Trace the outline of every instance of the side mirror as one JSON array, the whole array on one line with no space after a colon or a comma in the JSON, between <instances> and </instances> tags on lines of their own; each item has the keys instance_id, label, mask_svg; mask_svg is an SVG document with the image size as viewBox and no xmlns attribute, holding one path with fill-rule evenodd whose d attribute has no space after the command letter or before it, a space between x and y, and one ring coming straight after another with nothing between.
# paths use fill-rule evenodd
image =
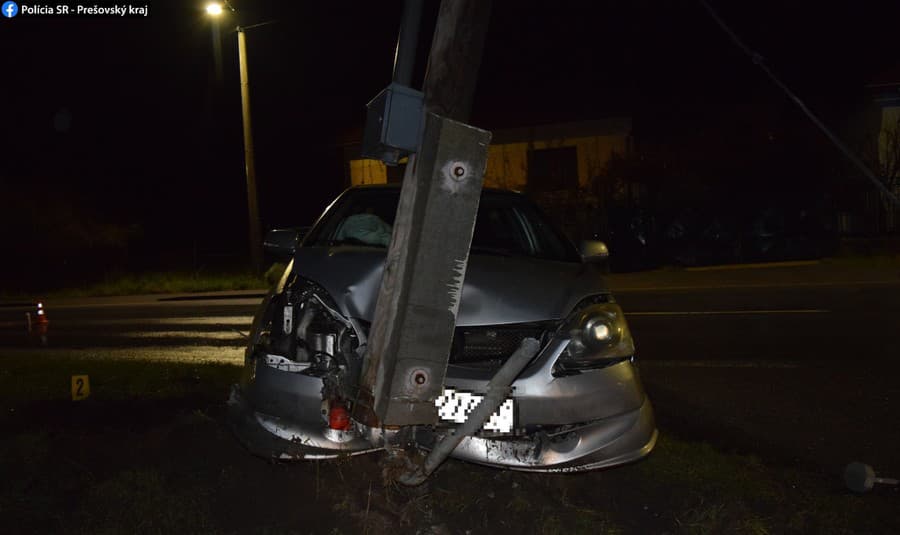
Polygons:
<instances>
[{"instance_id":1,"label":"side mirror","mask_svg":"<svg viewBox=\"0 0 900 535\"><path fill-rule=\"evenodd\" d=\"M263 244L264 251L276 258L281 259L287 259L292 257L301 238L300 232L296 229L272 229L266 235Z\"/></svg>"},{"instance_id":2,"label":"side mirror","mask_svg":"<svg viewBox=\"0 0 900 535\"><path fill-rule=\"evenodd\" d=\"M609 251L607 246L604 242L596 240L586 240L581 242L580 246L580 250L583 260L587 263L602 263L608 261L609 257Z\"/></svg>"}]
</instances>

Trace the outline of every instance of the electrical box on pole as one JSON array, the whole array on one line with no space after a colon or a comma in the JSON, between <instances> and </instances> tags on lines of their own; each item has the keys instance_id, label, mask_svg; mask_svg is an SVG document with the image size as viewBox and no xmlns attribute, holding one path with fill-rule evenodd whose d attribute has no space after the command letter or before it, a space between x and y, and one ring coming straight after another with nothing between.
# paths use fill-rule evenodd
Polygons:
<instances>
[{"instance_id":1,"label":"electrical box on pole","mask_svg":"<svg viewBox=\"0 0 900 535\"><path fill-rule=\"evenodd\" d=\"M396 83L392 83L368 103L366 123L362 143L362 156L380 160L389 165L396 165L400 159L416 151L419 141L424 99L424 93Z\"/></svg>"}]
</instances>

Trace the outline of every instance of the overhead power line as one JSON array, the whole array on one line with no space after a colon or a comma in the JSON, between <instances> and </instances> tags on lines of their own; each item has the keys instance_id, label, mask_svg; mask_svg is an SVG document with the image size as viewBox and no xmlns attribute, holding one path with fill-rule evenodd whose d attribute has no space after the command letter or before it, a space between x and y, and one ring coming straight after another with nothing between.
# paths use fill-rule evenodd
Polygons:
<instances>
[{"instance_id":1,"label":"overhead power line","mask_svg":"<svg viewBox=\"0 0 900 535\"><path fill-rule=\"evenodd\" d=\"M744 43L705 0L699 0L704 7L717 24L742 51L750 57L754 64L758 65L763 71L801 110L852 163L856 166L858 170L880 190L896 207L900 207L900 198L885 185L883 181L878 178L861 159L855 154L816 116L795 93L780 80L769 68L766 64L763 57Z\"/></svg>"}]
</instances>

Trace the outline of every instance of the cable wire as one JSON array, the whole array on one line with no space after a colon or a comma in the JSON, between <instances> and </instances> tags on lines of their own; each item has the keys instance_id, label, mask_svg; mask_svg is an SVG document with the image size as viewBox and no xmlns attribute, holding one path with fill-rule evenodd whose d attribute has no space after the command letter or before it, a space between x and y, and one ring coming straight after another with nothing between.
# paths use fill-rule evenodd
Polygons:
<instances>
[{"instance_id":1,"label":"cable wire","mask_svg":"<svg viewBox=\"0 0 900 535\"><path fill-rule=\"evenodd\" d=\"M742 51L750 57L754 64L758 65L763 71L801 110L851 162L855 165L860 172L876 186L896 207L900 208L900 198L886 186L882 180L877 177L859 157L855 154L816 116L795 93L788 88L766 65L763 57L744 43L713 9L705 0L699 0L704 7L717 24Z\"/></svg>"}]
</instances>

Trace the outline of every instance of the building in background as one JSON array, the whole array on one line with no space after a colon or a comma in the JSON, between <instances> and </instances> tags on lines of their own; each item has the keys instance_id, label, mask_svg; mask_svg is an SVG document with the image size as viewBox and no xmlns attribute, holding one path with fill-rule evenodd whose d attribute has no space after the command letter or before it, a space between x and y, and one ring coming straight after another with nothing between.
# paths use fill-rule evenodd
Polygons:
<instances>
[{"instance_id":1,"label":"building in background","mask_svg":"<svg viewBox=\"0 0 900 535\"><path fill-rule=\"evenodd\" d=\"M884 181L887 187L900 198L900 64L893 69L884 73L874 82L867 86L878 109L877 157L872 159L877 161L876 172ZM878 197L881 202L884 214L884 230L889 233L897 233L900 229L900 209L895 206L891 206L886 196L879 193Z\"/></svg>"},{"instance_id":2,"label":"building in background","mask_svg":"<svg viewBox=\"0 0 900 535\"><path fill-rule=\"evenodd\" d=\"M552 124L494 131L488 157L484 181L485 187L522 191L526 192L560 223L571 236L577 236L597 230L590 220L605 201L601 181L607 165L614 155L625 156L632 150L632 124L630 118L620 117L606 119ZM359 158L359 143L350 143L345 148L346 171L350 185L401 183L405 165L390 167L379 161Z\"/></svg>"},{"instance_id":3,"label":"building in background","mask_svg":"<svg viewBox=\"0 0 900 535\"><path fill-rule=\"evenodd\" d=\"M853 142L854 148L876 176L880 178L888 189L900 197L900 64L882 72L866 85L866 102L849 135ZM900 234L900 209L893 205L887 196L863 181L858 181L844 193L838 215L838 232L844 236L880 236Z\"/></svg>"}]
</instances>

